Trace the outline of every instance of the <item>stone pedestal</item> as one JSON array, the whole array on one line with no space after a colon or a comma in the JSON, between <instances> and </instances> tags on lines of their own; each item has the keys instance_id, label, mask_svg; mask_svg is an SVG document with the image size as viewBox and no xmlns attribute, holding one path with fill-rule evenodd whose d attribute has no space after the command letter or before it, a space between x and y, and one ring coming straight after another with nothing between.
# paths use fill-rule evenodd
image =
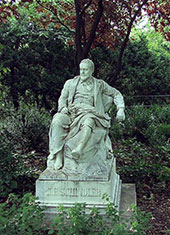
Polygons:
<instances>
[{"instance_id":1,"label":"stone pedestal","mask_svg":"<svg viewBox=\"0 0 170 235\"><path fill-rule=\"evenodd\" d=\"M119 176L116 172L116 161L114 158L111 166L110 171L107 177L103 177L101 176L89 179L84 178L74 175L67 175L61 170L54 172L51 170L47 169L41 174L39 178L36 182L36 195L39 199L40 205L46 207L45 213L46 213L48 217L51 217L57 213L57 207L61 204L67 208L74 206L75 203L86 203L87 213L89 209L95 206L100 209L100 210L104 215L104 210L106 206L106 202L102 198L103 194L107 194L112 202L117 206L119 212L120 205L121 189L121 181Z\"/></svg>"}]
</instances>

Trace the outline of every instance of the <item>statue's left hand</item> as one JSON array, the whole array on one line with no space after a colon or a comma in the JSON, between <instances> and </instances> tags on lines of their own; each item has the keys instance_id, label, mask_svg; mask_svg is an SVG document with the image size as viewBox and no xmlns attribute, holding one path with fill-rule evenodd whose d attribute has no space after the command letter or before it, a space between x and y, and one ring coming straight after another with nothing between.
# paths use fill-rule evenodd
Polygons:
<instances>
[{"instance_id":1,"label":"statue's left hand","mask_svg":"<svg viewBox=\"0 0 170 235\"><path fill-rule=\"evenodd\" d=\"M117 112L116 119L116 120L120 121L120 122L125 120L125 117L124 108L119 108Z\"/></svg>"}]
</instances>

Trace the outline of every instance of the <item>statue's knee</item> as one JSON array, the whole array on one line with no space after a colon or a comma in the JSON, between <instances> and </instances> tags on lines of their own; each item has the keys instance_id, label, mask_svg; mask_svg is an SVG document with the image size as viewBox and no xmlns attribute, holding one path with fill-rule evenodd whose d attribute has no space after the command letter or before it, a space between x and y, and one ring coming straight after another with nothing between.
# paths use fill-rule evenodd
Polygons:
<instances>
[{"instance_id":1,"label":"statue's knee","mask_svg":"<svg viewBox=\"0 0 170 235\"><path fill-rule=\"evenodd\" d=\"M94 120L91 118L87 118L82 125L83 127L86 126L90 127L92 130L94 127Z\"/></svg>"},{"instance_id":2,"label":"statue's knee","mask_svg":"<svg viewBox=\"0 0 170 235\"><path fill-rule=\"evenodd\" d=\"M54 115L52 122L52 125L69 125L70 123L70 119L68 115L67 114L57 113Z\"/></svg>"}]
</instances>

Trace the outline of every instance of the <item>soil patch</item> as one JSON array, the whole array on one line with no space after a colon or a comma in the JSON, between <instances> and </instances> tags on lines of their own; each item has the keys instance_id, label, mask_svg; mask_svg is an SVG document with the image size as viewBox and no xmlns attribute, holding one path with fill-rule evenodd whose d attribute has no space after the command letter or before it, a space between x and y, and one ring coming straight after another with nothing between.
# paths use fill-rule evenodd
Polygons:
<instances>
[{"instance_id":1,"label":"soil patch","mask_svg":"<svg viewBox=\"0 0 170 235\"><path fill-rule=\"evenodd\" d=\"M152 225L150 229L145 233L148 234L159 235L166 234L170 234L170 183L165 183L167 184L158 184L153 186L145 185L139 188L137 186L137 204L140 208L142 210L153 213L152 214L152 222L151 220Z\"/></svg>"}]
</instances>

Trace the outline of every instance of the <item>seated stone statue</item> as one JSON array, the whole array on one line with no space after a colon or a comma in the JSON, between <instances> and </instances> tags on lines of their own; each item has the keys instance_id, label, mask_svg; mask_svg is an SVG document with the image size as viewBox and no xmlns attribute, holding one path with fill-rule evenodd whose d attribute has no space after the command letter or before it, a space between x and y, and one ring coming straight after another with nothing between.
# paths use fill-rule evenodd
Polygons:
<instances>
[{"instance_id":1,"label":"seated stone statue","mask_svg":"<svg viewBox=\"0 0 170 235\"><path fill-rule=\"evenodd\" d=\"M66 173L84 174L90 172L94 175L102 174L104 172L108 169L107 165L111 163L109 159L113 157L112 152L112 145L108 134L110 126L110 118L107 112L111 104L114 103L117 107L117 114L116 118L120 121L125 120L124 107L124 102L123 97L119 91L112 87L102 80L97 79L92 76L94 69L94 63L88 59L83 59L80 64L80 75L68 80L65 84L58 102L58 111L54 116L50 127L49 136L49 154L47 162L47 169L60 170Z\"/></svg>"}]
</instances>

